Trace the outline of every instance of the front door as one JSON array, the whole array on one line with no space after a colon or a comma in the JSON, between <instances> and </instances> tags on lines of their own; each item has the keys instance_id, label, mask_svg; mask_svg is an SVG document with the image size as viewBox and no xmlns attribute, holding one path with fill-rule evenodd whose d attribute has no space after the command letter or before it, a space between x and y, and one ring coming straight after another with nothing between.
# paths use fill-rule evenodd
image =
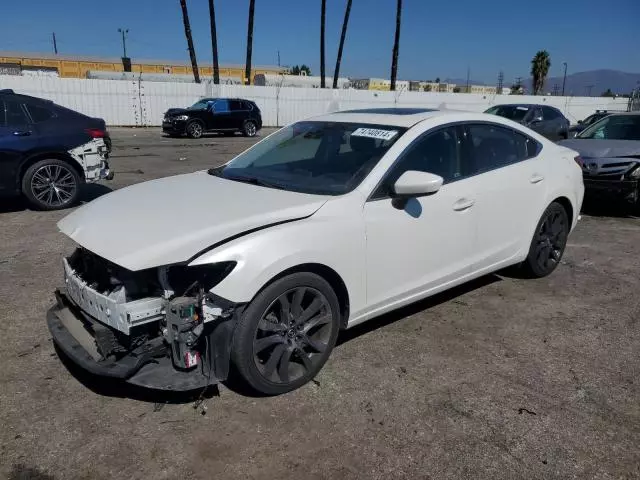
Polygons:
<instances>
[{"instance_id":1,"label":"front door","mask_svg":"<svg viewBox=\"0 0 640 480\"><path fill-rule=\"evenodd\" d=\"M417 299L468 274L476 236L474 180L461 155L460 127L450 126L427 133L415 141L402 156L364 206L364 217L366 226L367 290L367 301L371 315L399 304ZM390 196L391 185L405 172L411 170L424 171L443 176L444 182L442 188L434 194L410 199L401 203Z\"/></svg>"},{"instance_id":2,"label":"front door","mask_svg":"<svg viewBox=\"0 0 640 480\"><path fill-rule=\"evenodd\" d=\"M224 130L234 128L231 126L232 122L230 108L228 99L216 99L211 106L212 110L212 113L209 117L209 124L207 128L209 130Z\"/></svg>"}]
</instances>

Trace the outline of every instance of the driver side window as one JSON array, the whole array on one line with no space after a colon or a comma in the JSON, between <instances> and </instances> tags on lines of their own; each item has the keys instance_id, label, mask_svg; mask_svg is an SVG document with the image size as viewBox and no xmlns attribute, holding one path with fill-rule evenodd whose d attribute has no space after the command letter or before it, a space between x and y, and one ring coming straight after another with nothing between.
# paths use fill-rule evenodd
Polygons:
<instances>
[{"instance_id":1,"label":"driver side window","mask_svg":"<svg viewBox=\"0 0 640 480\"><path fill-rule=\"evenodd\" d=\"M382 183L372 195L372 200L389 197L391 187L401 175L408 171L416 171L432 173L441 176L446 184L469 175L462 160L461 146L456 127L451 126L429 133L415 141L407 149L396 164L391 169Z\"/></svg>"}]
</instances>

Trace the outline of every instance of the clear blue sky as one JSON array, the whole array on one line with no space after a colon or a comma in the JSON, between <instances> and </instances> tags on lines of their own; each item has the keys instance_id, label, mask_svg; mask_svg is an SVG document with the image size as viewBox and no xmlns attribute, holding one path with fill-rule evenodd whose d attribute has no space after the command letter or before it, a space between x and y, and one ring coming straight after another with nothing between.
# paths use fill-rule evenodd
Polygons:
<instances>
[{"instance_id":1,"label":"clear blue sky","mask_svg":"<svg viewBox=\"0 0 640 480\"><path fill-rule=\"evenodd\" d=\"M548 49L552 62L550 76L562 75L562 62L568 62L569 73L604 68L640 73L640 0L538 0L534 1L456 0L404 0L399 68L399 79L465 78L468 65L472 79L494 83L499 69L504 71L506 84L518 76L528 77L530 60L537 50ZM51 31L57 32L59 53L121 56L121 45L117 27L129 28L128 53L133 58L189 60L178 0L112 0L93 2L85 0L5 0L1 8L0 50L52 52ZM279 49L283 65L308 63L315 74L319 73L319 20L320 0L256 0L253 64L276 64ZM346 76L389 77L395 19L395 0L354 0L341 71ZM221 63L244 64L248 0L216 0L219 51ZM198 61L211 62L207 0L187 0ZM327 0L327 73L333 71L346 0Z\"/></svg>"}]
</instances>

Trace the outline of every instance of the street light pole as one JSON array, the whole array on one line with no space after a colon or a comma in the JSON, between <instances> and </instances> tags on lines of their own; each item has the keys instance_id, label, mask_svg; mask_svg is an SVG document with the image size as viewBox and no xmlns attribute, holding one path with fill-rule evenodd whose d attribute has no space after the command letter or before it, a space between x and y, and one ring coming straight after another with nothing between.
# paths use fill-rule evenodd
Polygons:
<instances>
[{"instance_id":1,"label":"street light pole","mask_svg":"<svg viewBox=\"0 0 640 480\"><path fill-rule=\"evenodd\" d=\"M562 96L566 95L565 94L565 89L567 70L567 62L563 62L564 68L564 72L562 88Z\"/></svg>"},{"instance_id":2,"label":"street light pole","mask_svg":"<svg viewBox=\"0 0 640 480\"><path fill-rule=\"evenodd\" d=\"M124 29L118 28L118 33L119 31L122 35L123 54L123 58L127 58L126 47L126 34L128 34L129 29Z\"/></svg>"}]
</instances>

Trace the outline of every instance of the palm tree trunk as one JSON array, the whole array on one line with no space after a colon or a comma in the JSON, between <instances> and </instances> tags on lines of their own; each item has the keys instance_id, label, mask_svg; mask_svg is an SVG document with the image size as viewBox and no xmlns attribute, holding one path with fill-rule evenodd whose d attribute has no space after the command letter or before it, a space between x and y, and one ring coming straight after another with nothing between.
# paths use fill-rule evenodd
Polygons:
<instances>
[{"instance_id":1,"label":"palm tree trunk","mask_svg":"<svg viewBox=\"0 0 640 480\"><path fill-rule=\"evenodd\" d=\"M321 0L321 16L320 49L320 62L321 88L326 88L325 79L325 30L326 8L326 0Z\"/></svg>"},{"instance_id":2,"label":"palm tree trunk","mask_svg":"<svg viewBox=\"0 0 640 480\"><path fill-rule=\"evenodd\" d=\"M391 75L391 83L390 90L395 92L396 83L398 62L399 46L400 37L401 21L402 0L397 0L397 4L396 25L395 35L392 58Z\"/></svg>"},{"instance_id":3,"label":"palm tree trunk","mask_svg":"<svg viewBox=\"0 0 640 480\"><path fill-rule=\"evenodd\" d=\"M252 52L253 32L254 18L255 4L255 0L250 0L247 37L246 63L245 70L245 79L246 85L251 84L251 62Z\"/></svg>"},{"instance_id":4,"label":"palm tree trunk","mask_svg":"<svg viewBox=\"0 0 640 480\"><path fill-rule=\"evenodd\" d=\"M200 79L194 47L192 37L186 3L186 0L180 0L180 5L181 5L184 27L185 31L185 35L187 39L189 53L195 82L200 84Z\"/></svg>"},{"instance_id":5,"label":"palm tree trunk","mask_svg":"<svg viewBox=\"0 0 640 480\"><path fill-rule=\"evenodd\" d=\"M220 84L219 71L218 54L216 26L215 13L214 0L209 0L210 23L211 35L212 46L213 66L213 78L214 84Z\"/></svg>"},{"instance_id":6,"label":"palm tree trunk","mask_svg":"<svg viewBox=\"0 0 640 480\"><path fill-rule=\"evenodd\" d=\"M344 17L339 46L336 62L336 65L334 73L333 86L334 89L338 88L338 80L343 50L349 18L352 2L352 0L347 0L347 3Z\"/></svg>"}]
</instances>

